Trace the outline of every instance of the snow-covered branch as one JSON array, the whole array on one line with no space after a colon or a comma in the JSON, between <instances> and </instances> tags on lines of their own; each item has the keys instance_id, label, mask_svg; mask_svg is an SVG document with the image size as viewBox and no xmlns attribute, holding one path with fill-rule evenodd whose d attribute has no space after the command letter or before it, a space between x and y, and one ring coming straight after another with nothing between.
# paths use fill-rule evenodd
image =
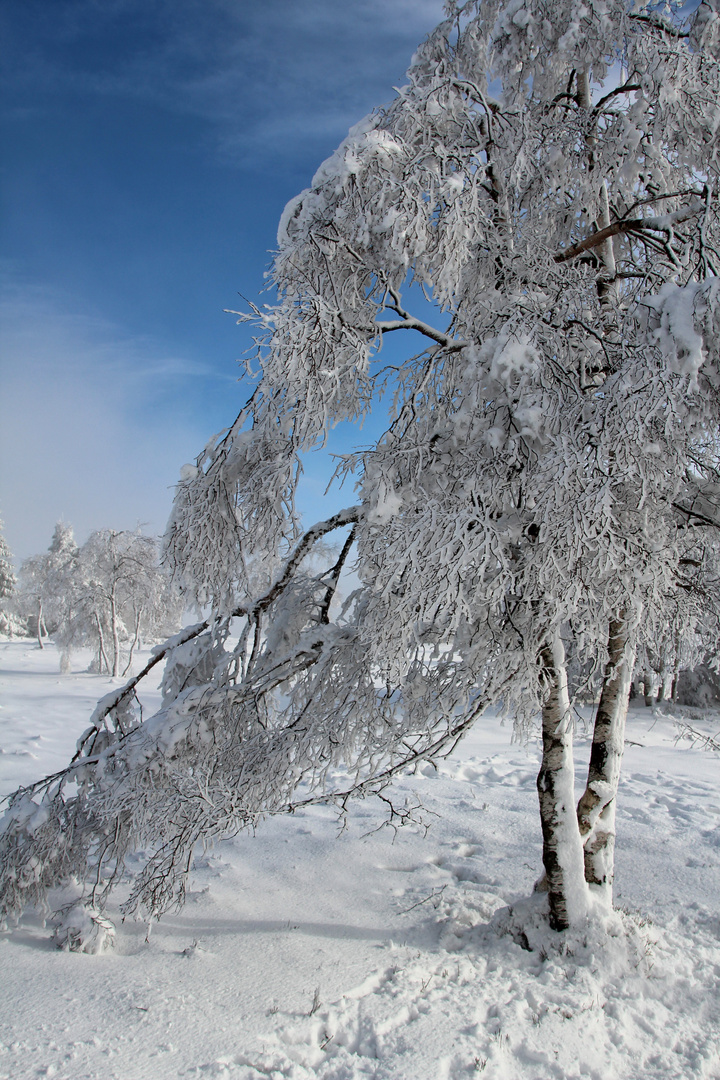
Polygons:
<instances>
[{"instance_id":1,"label":"snow-covered branch","mask_svg":"<svg viewBox=\"0 0 720 1080\"><path fill-rule=\"evenodd\" d=\"M689 206L669 214L636 218L627 218L619 220L591 235L569 248L554 255L555 262L560 263L568 261L602 244L612 237L623 233L644 232L642 231L669 232L674 226L689 220L706 210L706 203L697 201Z\"/></svg>"},{"instance_id":2,"label":"snow-covered branch","mask_svg":"<svg viewBox=\"0 0 720 1080\"><path fill-rule=\"evenodd\" d=\"M140 716L131 683L101 705L82 753L67 772L14 795L2 836L0 899L14 913L74 874L92 882L92 903L124 873L130 851L146 852L125 908L157 915L181 900L192 848L303 804L379 791L401 769L448 751L491 702L502 706L524 732L542 718L541 806L550 922L558 930L611 905L615 805L633 656L660 641L674 663L716 603L712 551L695 543L720 461L720 228L717 199L718 19L706 4L671 32L651 5L608 0L599 19L594 5L549 5L539 0L467 0L421 44L397 98L358 124L283 213L270 278L275 302L239 318L257 323L256 348L249 364L259 383L234 424L182 472L166 540L167 565L210 617L166 650L163 708L153 717ZM336 424L365 418L389 388L386 424L375 444L344 457L340 472L356 474L358 503L303 533L295 506L304 453L323 445ZM580 685L601 690L581 822L573 814L571 698ZM412 329L433 343L384 369L377 359L385 334ZM438 326L405 310L400 293L414 282L435 305ZM342 605L333 602L352 550L358 586ZM347 526L339 558L316 542ZM607 89L620 55L627 81Z\"/></svg>"}]
</instances>

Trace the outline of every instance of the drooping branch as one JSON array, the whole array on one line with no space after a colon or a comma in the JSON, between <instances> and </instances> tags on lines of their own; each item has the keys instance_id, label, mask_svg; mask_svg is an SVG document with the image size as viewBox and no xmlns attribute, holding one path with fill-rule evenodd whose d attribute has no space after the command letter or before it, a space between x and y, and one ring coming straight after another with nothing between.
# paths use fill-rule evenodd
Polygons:
<instances>
[{"instance_id":1,"label":"drooping branch","mask_svg":"<svg viewBox=\"0 0 720 1080\"><path fill-rule=\"evenodd\" d=\"M232 613L232 617L248 616L264 610L276 599L288 584L293 574L314 543L323 536L339 528L358 522L361 510L358 505L341 510L330 518L315 524L303 536L288 559L281 574L271 588L261 597L252 604L239 606Z\"/></svg>"},{"instance_id":2,"label":"drooping branch","mask_svg":"<svg viewBox=\"0 0 720 1080\"><path fill-rule=\"evenodd\" d=\"M342 570L346 562L355 539L357 529L353 527L347 537L337 561L321 579L327 583L326 594L321 606L319 617L320 623L327 623L329 619L329 609L336 592Z\"/></svg>"},{"instance_id":3,"label":"drooping branch","mask_svg":"<svg viewBox=\"0 0 720 1080\"><path fill-rule=\"evenodd\" d=\"M433 741L418 748L410 748L385 769L374 772L372 776L353 784L348 788L333 792L329 791L290 803L280 813L294 812L304 806L333 803L343 807L352 799L369 795L383 789L398 775L423 762L449 757L462 739L471 729L482 714L500 695L505 687L510 684L517 672L513 672L499 687L493 687L493 694L478 698L470 710L455 723L450 725Z\"/></svg>"},{"instance_id":4,"label":"drooping branch","mask_svg":"<svg viewBox=\"0 0 720 1080\"><path fill-rule=\"evenodd\" d=\"M137 685L158 663L164 659L169 651L194 639L209 627L209 621L204 621L187 628L152 650L152 655L150 659L141 670L121 687L102 698L98 703L91 717L91 726L87 736L80 740L76 754L71 758L74 764L82 755L86 740L100 725L114 709L133 693Z\"/></svg>"},{"instance_id":5,"label":"drooping branch","mask_svg":"<svg viewBox=\"0 0 720 1080\"><path fill-rule=\"evenodd\" d=\"M231 613L231 617L245 617L252 618L268 608L287 586L293 574L314 543L323 536L337 529L358 522L360 507L356 506L343 509L328 519L315 524L303 535L286 562L282 572L267 592L250 604L237 606ZM210 622L206 620L182 631L154 649L153 654L142 670L121 687L102 698L91 717L91 727L80 742L71 764L81 759L87 742L114 709L133 694L137 685L172 650L198 637L210 627Z\"/></svg>"}]
</instances>

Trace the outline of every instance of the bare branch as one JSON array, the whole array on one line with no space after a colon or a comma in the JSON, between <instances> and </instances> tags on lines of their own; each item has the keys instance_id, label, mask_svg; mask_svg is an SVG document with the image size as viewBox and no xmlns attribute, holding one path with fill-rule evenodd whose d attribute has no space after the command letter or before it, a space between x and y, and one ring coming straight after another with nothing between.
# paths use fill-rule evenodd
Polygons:
<instances>
[{"instance_id":1,"label":"bare branch","mask_svg":"<svg viewBox=\"0 0 720 1080\"><path fill-rule=\"evenodd\" d=\"M621 233L642 232L646 230L664 232L671 230L673 226L688 220L704 211L706 207L705 202L699 202L674 213L658 217L652 217L625 219L615 222L609 226L593 234L566 250L554 254L554 262L561 263L573 259L584 252L600 245L610 238Z\"/></svg>"}]
</instances>

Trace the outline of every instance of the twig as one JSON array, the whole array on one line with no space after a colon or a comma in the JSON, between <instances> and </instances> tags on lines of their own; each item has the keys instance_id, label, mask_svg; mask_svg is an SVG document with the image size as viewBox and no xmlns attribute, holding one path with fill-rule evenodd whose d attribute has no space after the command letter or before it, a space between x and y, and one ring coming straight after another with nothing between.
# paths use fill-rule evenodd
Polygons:
<instances>
[{"instance_id":1,"label":"twig","mask_svg":"<svg viewBox=\"0 0 720 1080\"><path fill-rule=\"evenodd\" d=\"M713 735L709 735L698 731L688 723L676 720L675 725L678 733L676 737L676 743L683 739L687 739L694 746L700 745L703 749L718 752L720 752L720 733Z\"/></svg>"},{"instance_id":2,"label":"twig","mask_svg":"<svg viewBox=\"0 0 720 1080\"><path fill-rule=\"evenodd\" d=\"M435 900L439 900L447 887L447 883L436 890L435 890L428 896L409 907L399 912L399 914L405 914L410 912L426 903L431 902ZM437 902L433 905L437 910Z\"/></svg>"}]
</instances>

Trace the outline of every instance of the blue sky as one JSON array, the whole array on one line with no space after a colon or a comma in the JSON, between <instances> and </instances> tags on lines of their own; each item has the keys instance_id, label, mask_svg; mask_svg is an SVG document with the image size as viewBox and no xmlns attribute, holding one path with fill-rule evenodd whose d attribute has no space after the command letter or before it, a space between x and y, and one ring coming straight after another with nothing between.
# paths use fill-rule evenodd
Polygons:
<instances>
[{"instance_id":1,"label":"blue sky","mask_svg":"<svg viewBox=\"0 0 720 1080\"><path fill-rule=\"evenodd\" d=\"M244 398L237 361L249 344L250 333L222 311L243 305L237 293L258 301L282 209L358 119L393 95L417 44L442 16L442 0L95 0L4 0L0 30L6 45L1 91L3 228L0 240L0 509L8 542L18 559L47 547L57 518L73 523L80 541L95 527L133 528L141 521L151 533L163 531L180 465L195 457L209 437L232 421ZM317 501L326 461L308 461L305 512L324 512Z\"/></svg>"}]
</instances>

